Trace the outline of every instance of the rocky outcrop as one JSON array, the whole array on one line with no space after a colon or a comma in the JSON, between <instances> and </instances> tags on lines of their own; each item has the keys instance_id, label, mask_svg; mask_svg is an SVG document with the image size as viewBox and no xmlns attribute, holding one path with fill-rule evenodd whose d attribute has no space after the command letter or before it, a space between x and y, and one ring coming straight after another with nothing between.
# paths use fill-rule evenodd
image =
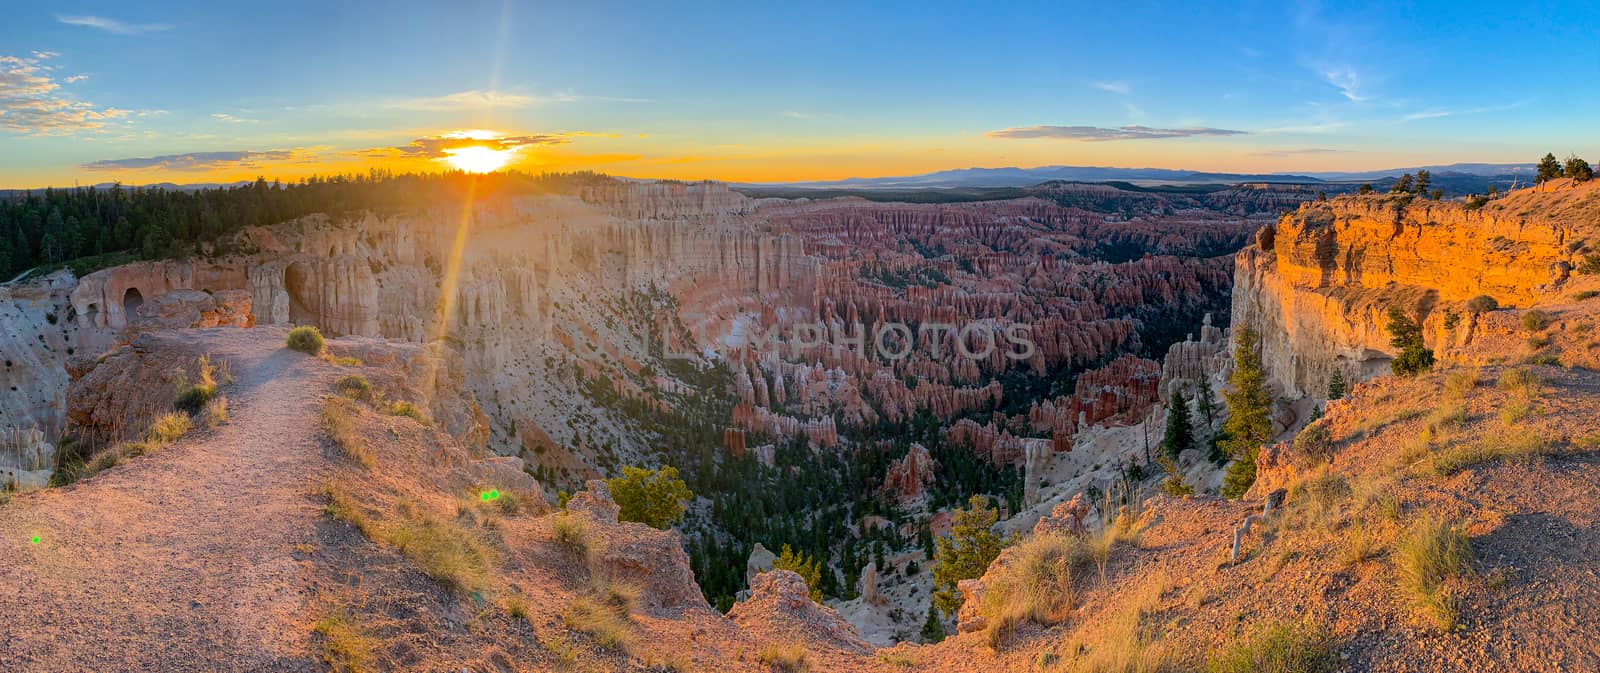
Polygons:
<instances>
[{"instance_id":1,"label":"rocky outcrop","mask_svg":"<svg viewBox=\"0 0 1600 673\"><path fill-rule=\"evenodd\" d=\"M1261 353L1272 383L1285 397L1322 396L1333 371L1355 381L1386 372L1393 353L1385 327L1388 307L1398 306L1423 324L1425 340L1445 358L1448 346L1470 340L1478 318L1462 304L1479 294L1494 297L1501 305L1526 306L1556 297L1580 258L1581 242L1595 227L1583 217L1550 218L1554 209L1540 205L1553 197L1527 192L1515 194L1474 210L1458 202L1407 201L1375 196L1354 196L1306 204L1259 232L1254 243L1237 253L1232 312L1236 327L1249 327L1261 335Z\"/></svg>"},{"instance_id":2,"label":"rocky outcrop","mask_svg":"<svg viewBox=\"0 0 1600 673\"><path fill-rule=\"evenodd\" d=\"M750 584L750 599L735 604L727 616L742 628L777 640L819 643L834 649L856 653L870 653L871 647L859 637L855 629L834 610L811 600L806 582L797 574L786 570L775 570L759 574Z\"/></svg>"},{"instance_id":3,"label":"rocky outcrop","mask_svg":"<svg viewBox=\"0 0 1600 673\"><path fill-rule=\"evenodd\" d=\"M926 487L934 481L939 466L922 444L913 443L909 452L899 460L891 464L885 477L883 491L902 503L914 501L924 496Z\"/></svg>"}]
</instances>

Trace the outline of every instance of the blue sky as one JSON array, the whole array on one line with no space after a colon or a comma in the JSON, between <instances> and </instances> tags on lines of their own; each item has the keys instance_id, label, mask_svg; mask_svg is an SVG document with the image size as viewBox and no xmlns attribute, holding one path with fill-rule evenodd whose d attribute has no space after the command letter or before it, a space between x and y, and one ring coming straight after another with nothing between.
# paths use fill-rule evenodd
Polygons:
<instances>
[{"instance_id":1,"label":"blue sky","mask_svg":"<svg viewBox=\"0 0 1600 673\"><path fill-rule=\"evenodd\" d=\"M1574 2L1527 5L1480 2L1371 3L1249 2L1212 8L1193 3L659 3L649 6L590 2L324 3L11 3L0 38L0 186L298 176L376 166L438 171L462 129L494 130L510 164L531 170L592 169L634 176L790 180L914 173L969 166L1077 164L1231 170L1346 170L1461 161L1529 161L1541 154L1600 151L1592 121L1600 93L1600 57L1594 52L1600 5Z\"/></svg>"}]
</instances>

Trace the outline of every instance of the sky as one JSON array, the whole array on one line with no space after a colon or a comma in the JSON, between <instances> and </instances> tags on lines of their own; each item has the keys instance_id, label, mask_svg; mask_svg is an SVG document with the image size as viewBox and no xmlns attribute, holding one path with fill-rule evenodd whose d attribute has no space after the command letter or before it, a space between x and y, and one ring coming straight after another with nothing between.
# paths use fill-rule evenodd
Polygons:
<instances>
[{"instance_id":1,"label":"sky","mask_svg":"<svg viewBox=\"0 0 1600 673\"><path fill-rule=\"evenodd\" d=\"M1457 162L1531 162L1546 152L1600 155L1595 109L1600 102L1599 2L1240 2L846 3L380 2L0 2L0 189L101 183L210 182L348 172L510 168L531 171L593 170L632 177L774 182L915 174L962 167L1085 165L1251 172L1364 170Z\"/></svg>"}]
</instances>

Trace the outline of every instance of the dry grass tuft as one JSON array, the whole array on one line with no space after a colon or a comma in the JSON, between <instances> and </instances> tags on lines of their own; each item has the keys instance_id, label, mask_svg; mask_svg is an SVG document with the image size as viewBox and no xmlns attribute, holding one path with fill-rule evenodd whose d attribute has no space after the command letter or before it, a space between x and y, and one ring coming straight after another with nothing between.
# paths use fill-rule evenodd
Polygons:
<instances>
[{"instance_id":1,"label":"dry grass tuft","mask_svg":"<svg viewBox=\"0 0 1600 673\"><path fill-rule=\"evenodd\" d=\"M498 554L480 532L457 521L438 517L404 501L397 506L398 519L391 521L384 521L368 513L347 490L328 482L322 489L327 501L322 511L329 516L350 523L369 539L394 546L426 574L460 594L469 594L489 586Z\"/></svg>"},{"instance_id":2,"label":"dry grass tuft","mask_svg":"<svg viewBox=\"0 0 1600 673\"><path fill-rule=\"evenodd\" d=\"M404 401L393 401L384 408L385 413L394 416L402 416L411 418L419 423L426 425L431 423L427 416L417 407L410 402Z\"/></svg>"},{"instance_id":3,"label":"dry grass tuft","mask_svg":"<svg viewBox=\"0 0 1600 673\"><path fill-rule=\"evenodd\" d=\"M1107 619L1085 624L1069 643L1070 659L1062 661L1063 669L1081 673L1153 673L1172 670L1171 656L1161 641L1159 613L1160 601L1168 586L1167 576L1157 573L1130 592Z\"/></svg>"},{"instance_id":4,"label":"dry grass tuft","mask_svg":"<svg viewBox=\"0 0 1600 673\"><path fill-rule=\"evenodd\" d=\"M1449 592L1449 583L1469 571L1469 565L1473 557L1470 541L1460 527L1435 516L1425 515L1408 528L1397 544L1394 556L1400 587L1418 609L1428 616L1441 630L1453 630L1457 617L1457 601Z\"/></svg>"},{"instance_id":5,"label":"dry grass tuft","mask_svg":"<svg viewBox=\"0 0 1600 673\"><path fill-rule=\"evenodd\" d=\"M373 400L374 392L373 387L364 376L358 374L341 377L335 384L335 388L338 393L348 398L365 401Z\"/></svg>"},{"instance_id":6,"label":"dry grass tuft","mask_svg":"<svg viewBox=\"0 0 1600 673\"><path fill-rule=\"evenodd\" d=\"M1436 476L1448 476L1480 464L1504 460L1527 463L1546 455L1553 455L1560 452L1560 446L1545 441L1531 428L1503 428L1498 431L1465 443L1453 446L1433 456L1427 463L1428 470Z\"/></svg>"},{"instance_id":7,"label":"dry grass tuft","mask_svg":"<svg viewBox=\"0 0 1600 673\"><path fill-rule=\"evenodd\" d=\"M628 654L633 645L634 638L631 625L628 621L627 614L595 598L581 597L572 602L562 614L563 621L569 628L586 634L593 638L600 648Z\"/></svg>"},{"instance_id":8,"label":"dry grass tuft","mask_svg":"<svg viewBox=\"0 0 1600 673\"><path fill-rule=\"evenodd\" d=\"M1478 386L1481 373L1479 369L1475 367L1454 369L1445 376L1442 391L1445 398L1458 401L1463 399Z\"/></svg>"},{"instance_id":9,"label":"dry grass tuft","mask_svg":"<svg viewBox=\"0 0 1600 673\"><path fill-rule=\"evenodd\" d=\"M354 417L360 410L348 399L330 396L324 406L321 415L321 423L323 431L344 454L365 468L372 468L376 463L375 455L366 441L355 428Z\"/></svg>"},{"instance_id":10,"label":"dry grass tuft","mask_svg":"<svg viewBox=\"0 0 1600 673\"><path fill-rule=\"evenodd\" d=\"M1030 621L1045 625L1058 623L1065 619L1074 604L1074 578L1092 559L1093 552L1086 540L1058 533L1051 533L1031 537L1021 542L1008 552L1007 560L989 582L980 607L988 625L985 632L991 647L996 646L1005 633L1021 622Z\"/></svg>"},{"instance_id":11,"label":"dry grass tuft","mask_svg":"<svg viewBox=\"0 0 1600 673\"><path fill-rule=\"evenodd\" d=\"M782 644L770 644L763 647L758 654L758 661L778 673L802 673L810 670L809 661L809 652L804 644L791 642Z\"/></svg>"},{"instance_id":12,"label":"dry grass tuft","mask_svg":"<svg viewBox=\"0 0 1600 673\"><path fill-rule=\"evenodd\" d=\"M1334 670L1337 662L1331 635L1326 628L1301 622L1269 625L1260 629L1248 638L1236 642L1215 654L1207 661L1207 673L1327 673Z\"/></svg>"},{"instance_id":13,"label":"dry grass tuft","mask_svg":"<svg viewBox=\"0 0 1600 673\"><path fill-rule=\"evenodd\" d=\"M313 630L322 636L322 657L332 670L350 673L359 673L369 670L378 642L361 627L348 612L340 611L326 614L314 623Z\"/></svg>"},{"instance_id":14,"label":"dry grass tuft","mask_svg":"<svg viewBox=\"0 0 1600 673\"><path fill-rule=\"evenodd\" d=\"M1496 381L1496 388L1509 393L1521 395L1526 398L1535 398L1542 394L1543 382L1537 374L1526 368L1510 368L1503 371Z\"/></svg>"},{"instance_id":15,"label":"dry grass tuft","mask_svg":"<svg viewBox=\"0 0 1600 673\"><path fill-rule=\"evenodd\" d=\"M224 397L218 396L208 402L202 415L202 423L204 427L211 429L226 423L228 419L228 400Z\"/></svg>"},{"instance_id":16,"label":"dry grass tuft","mask_svg":"<svg viewBox=\"0 0 1600 673\"><path fill-rule=\"evenodd\" d=\"M147 434L147 442L163 446L177 440L190 431L193 426L189 415L179 412L168 412L158 417L152 424Z\"/></svg>"},{"instance_id":17,"label":"dry grass tuft","mask_svg":"<svg viewBox=\"0 0 1600 673\"><path fill-rule=\"evenodd\" d=\"M552 516L552 530L555 541L564 546L580 554L587 554L589 546L589 534L587 524L580 516L566 512L562 512Z\"/></svg>"},{"instance_id":18,"label":"dry grass tuft","mask_svg":"<svg viewBox=\"0 0 1600 673\"><path fill-rule=\"evenodd\" d=\"M425 512L414 512L407 513L404 519L382 529L382 541L389 543L414 562L423 572L463 595L481 590L489 585L497 555L480 532L453 520L440 518Z\"/></svg>"}]
</instances>

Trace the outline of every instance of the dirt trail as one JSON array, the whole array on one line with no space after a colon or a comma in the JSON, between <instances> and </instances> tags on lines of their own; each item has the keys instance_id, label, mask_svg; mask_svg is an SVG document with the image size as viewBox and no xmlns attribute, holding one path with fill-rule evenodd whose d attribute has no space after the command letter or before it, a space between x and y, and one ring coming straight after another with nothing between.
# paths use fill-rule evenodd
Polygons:
<instances>
[{"instance_id":1,"label":"dirt trail","mask_svg":"<svg viewBox=\"0 0 1600 673\"><path fill-rule=\"evenodd\" d=\"M230 422L212 431L197 430L165 449L126 461L79 484L20 496L0 510L0 671L297 671L318 669L306 656L308 602L317 583L310 566L291 558L294 545L312 540L319 505L309 495L326 467L318 440L319 401L336 374L325 362L282 348L281 336L243 332L215 341L213 359L230 362L235 381L221 391L229 398Z\"/></svg>"}]
</instances>

